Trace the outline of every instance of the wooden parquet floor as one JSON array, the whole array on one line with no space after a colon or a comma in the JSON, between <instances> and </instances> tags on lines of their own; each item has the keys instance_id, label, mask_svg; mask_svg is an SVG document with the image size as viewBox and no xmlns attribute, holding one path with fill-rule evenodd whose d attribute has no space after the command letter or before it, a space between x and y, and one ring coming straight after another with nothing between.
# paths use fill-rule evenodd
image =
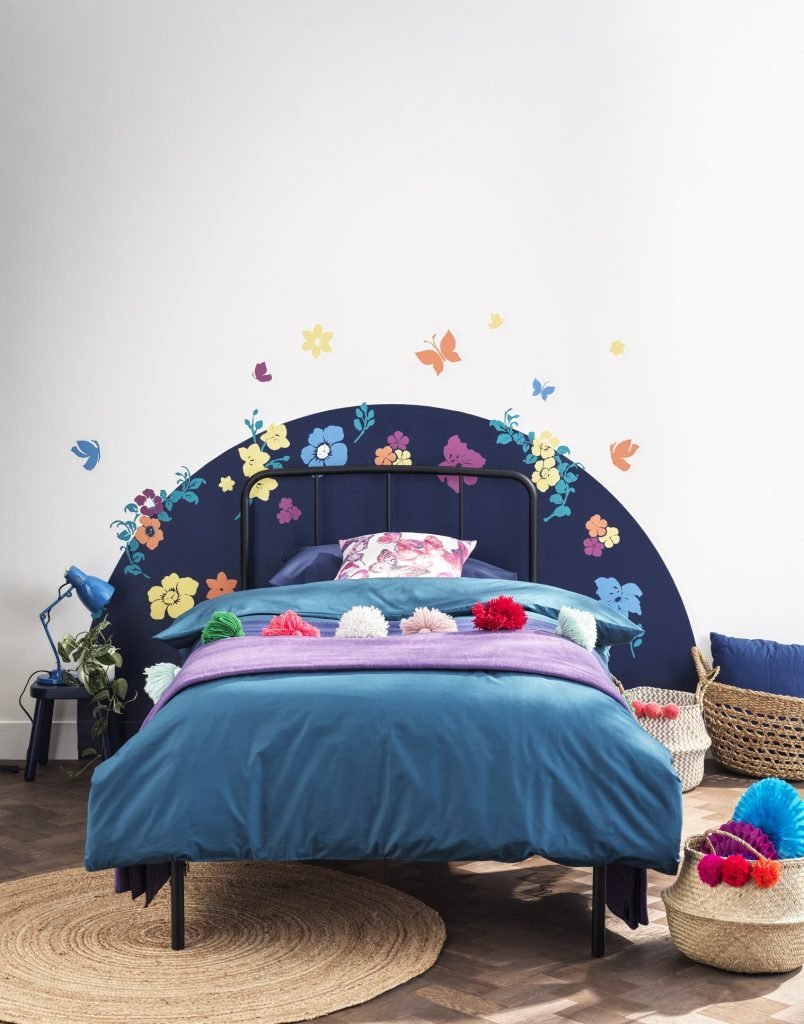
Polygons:
<instances>
[{"instance_id":1,"label":"wooden parquet floor","mask_svg":"<svg viewBox=\"0 0 804 1024\"><path fill-rule=\"evenodd\" d=\"M446 921L448 938L438 963L425 975L362 1006L330 1015L326 1024L479 1024L723 1024L764 1024L771 1021L804 1024L804 977L800 971L784 975L745 976L730 974L693 964L676 951L669 938L659 892L671 881L664 876L650 875L651 925L633 932L609 914L606 959L593 961L589 955L591 872L566 868L535 858L517 866L492 863L342 865L413 893L438 910ZM24 783L21 775L0 775L0 881L81 864L88 780L70 783L60 765L53 763L39 770L35 784ZM684 797L685 835L724 822L748 781L709 765L703 785Z\"/></svg>"}]
</instances>

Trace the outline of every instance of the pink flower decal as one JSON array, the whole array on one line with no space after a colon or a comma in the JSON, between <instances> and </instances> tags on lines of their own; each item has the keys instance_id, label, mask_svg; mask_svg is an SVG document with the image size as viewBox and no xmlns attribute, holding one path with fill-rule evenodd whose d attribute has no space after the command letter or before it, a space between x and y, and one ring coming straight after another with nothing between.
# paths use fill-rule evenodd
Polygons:
<instances>
[{"instance_id":1,"label":"pink flower decal","mask_svg":"<svg viewBox=\"0 0 804 1024\"><path fill-rule=\"evenodd\" d=\"M444 459L439 465L444 466L457 466L473 468L482 468L485 464L487 459L478 452L470 448L456 435L451 436L443 449ZM446 484L457 493L459 489L458 476L438 476L439 481ZM478 477L465 477L463 482L467 485L475 485Z\"/></svg>"},{"instance_id":2,"label":"pink flower decal","mask_svg":"<svg viewBox=\"0 0 804 1024\"><path fill-rule=\"evenodd\" d=\"M398 429L387 437L387 441L390 447L394 450L406 450L411 439Z\"/></svg>"},{"instance_id":3,"label":"pink flower decal","mask_svg":"<svg viewBox=\"0 0 804 1024\"><path fill-rule=\"evenodd\" d=\"M604 549L603 545L599 539L595 537L586 537L583 543L585 555L593 557L601 557Z\"/></svg>"},{"instance_id":4,"label":"pink flower decal","mask_svg":"<svg viewBox=\"0 0 804 1024\"><path fill-rule=\"evenodd\" d=\"M301 510L296 506L290 497L282 497L279 503L279 510L275 516L280 524L287 524L300 518L302 514Z\"/></svg>"}]
</instances>

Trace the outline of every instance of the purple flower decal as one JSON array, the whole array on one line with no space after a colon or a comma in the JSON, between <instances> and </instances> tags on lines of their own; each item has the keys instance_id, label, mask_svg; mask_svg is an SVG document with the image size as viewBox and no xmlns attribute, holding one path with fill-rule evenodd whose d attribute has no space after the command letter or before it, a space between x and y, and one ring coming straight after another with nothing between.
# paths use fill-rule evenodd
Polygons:
<instances>
[{"instance_id":1,"label":"purple flower decal","mask_svg":"<svg viewBox=\"0 0 804 1024\"><path fill-rule=\"evenodd\" d=\"M293 499L286 497L282 497L279 503L279 510L275 516L280 524L287 524L300 518L302 514L300 509L294 504Z\"/></svg>"},{"instance_id":2,"label":"purple flower decal","mask_svg":"<svg viewBox=\"0 0 804 1024\"><path fill-rule=\"evenodd\" d=\"M443 449L444 459L439 465L444 466L458 466L474 468L482 468L485 464L487 459L478 452L471 449L462 441L458 435L452 435ZM457 493L459 489L458 476L439 476L439 480L447 485ZM474 485L477 481L477 477L465 477L463 482L467 485Z\"/></svg>"},{"instance_id":3,"label":"purple flower decal","mask_svg":"<svg viewBox=\"0 0 804 1024\"><path fill-rule=\"evenodd\" d=\"M393 450L406 450L411 439L401 431L398 430L387 437L387 442Z\"/></svg>"},{"instance_id":4,"label":"purple flower decal","mask_svg":"<svg viewBox=\"0 0 804 1024\"><path fill-rule=\"evenodd\" d=\"M141 514L148 516L155 517L163 511L163 500L153 489L147 488L141 493L137 495L134 500L138 507Z\"/></svg>"},{"instance_id":5,"label":"purple flower decal","mask_svg":"<svg viewBox=\"0 0 804 1024\"><path fill-rule=\"evenodd\" d=\"M584 551L585 555L593 557L601 557L604 549L603 545L598 538L588 537L584 539Z\"/></svg>"}]
</instances>

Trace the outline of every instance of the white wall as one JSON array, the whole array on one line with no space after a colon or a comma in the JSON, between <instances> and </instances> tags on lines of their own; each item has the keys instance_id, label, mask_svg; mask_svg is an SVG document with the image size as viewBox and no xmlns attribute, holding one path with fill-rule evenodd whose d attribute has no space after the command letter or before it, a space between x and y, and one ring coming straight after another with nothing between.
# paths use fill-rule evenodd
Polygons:
<instances>
[{"instance_id":1,"label":"white wall","mask_svg":"<svg viewBox=\"0 0 804 1024\"><path fill-rule=\"evenodd\" d=\"M3 671L0 680L0 756L22 756L28 732L14 701L27 674L50 659L36 619L70 561L105 576L119 557L109 522L143 485L168 486L178 465L198 466L243 436L242 418L256 405L277 422L337 404L421 401L495 417L512 404L534 430L551 428L634 513L667 559L701 639L710 629L801 642L802 509L800 364L804 147L802 140L804 6L798 2L452 0L252 2L245 0L0 0L2 302ZM450 327L465 359L438 379L412 356L422 339ZM302 331L319 321L334 332L333 353L315 362L300 349ZM79 436L101 440L102 464L87 474L68 450ZM607 447L627 436L643 445L627 475L611 466ZM546 406L530 396L530 380L545 375L559 388ZM57 633L84 623L79 607L58 611ZM250 379L252 364L265 358L275 377L267 386ZM506 318L498 332L485 326L496 309ZM607 348L616 337L628 346L619 360ZM65 728L57 752L75 750Z\"/></svg>"}]
</instances>

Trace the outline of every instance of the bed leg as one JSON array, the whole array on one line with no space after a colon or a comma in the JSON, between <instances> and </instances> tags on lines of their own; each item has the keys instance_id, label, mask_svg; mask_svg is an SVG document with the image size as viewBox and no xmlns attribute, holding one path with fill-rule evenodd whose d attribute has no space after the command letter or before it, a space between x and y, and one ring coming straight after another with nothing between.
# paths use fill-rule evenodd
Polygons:
<instances>
[{"instance_id":1,"label":"bed leg","mask_svg":"<svg viewBox=\"0 0 804 1024\"><path fill-rule=\"evenodd\" d=\"M604 865L593 866L592 918L592 935L591 952L593 957L598 958L605 956L605 922L606 900L606 869Z\"/></svg>"},{"instance_id":2,"label":"bed leg","mask_svg":"<svg viewBox=\"0 0 804 1024\"><path fill-rule=\"evenodd\" d=\"M183 950L185 946L185 923L184 890L185 861L171 861L171 945L173 950Z\"/></svg>"}]
</instances>

